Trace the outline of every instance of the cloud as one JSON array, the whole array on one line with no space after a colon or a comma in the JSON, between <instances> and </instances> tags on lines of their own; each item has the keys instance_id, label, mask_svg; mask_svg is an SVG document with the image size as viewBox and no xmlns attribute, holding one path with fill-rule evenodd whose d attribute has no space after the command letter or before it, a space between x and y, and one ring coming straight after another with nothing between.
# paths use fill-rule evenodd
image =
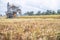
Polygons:
<instances>
[{"instance_id":1,"label":"cloud","mask_svg":"<svg viewBox=\"0 0 60 40\"><path fill-rule=\"evenodd\" d=\"M58 9L60 9L60 0L56 0L58 1L57 6L58 4Z\"/></svg>"},{"instance_id":2,"label":"cloud","mask_svg":"<svg viewBox=\"0 0 60 40\"><path fill-rule=\"evenodd\" d=\"M44 8L53 9L57 8L57 0L32 0L34 1L30 0L32 1L28 1L28 3L25 3L28 5L39 8L43 7Z\"/></svg>"}]
</instances>

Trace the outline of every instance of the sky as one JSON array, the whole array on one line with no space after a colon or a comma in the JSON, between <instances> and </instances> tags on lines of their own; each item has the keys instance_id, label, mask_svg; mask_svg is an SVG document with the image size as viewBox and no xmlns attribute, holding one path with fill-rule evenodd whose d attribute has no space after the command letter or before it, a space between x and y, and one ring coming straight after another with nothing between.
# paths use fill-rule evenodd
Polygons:
<instances>
[{"instance_id":1,"label":"sky","mask_svg":"<svg viewBox=\"0 0 60 40\"><path fill-rule=\"evenodd\" d=\"M24 13L28 11L35 11L33 12L42 11L46 11L48 8L48 10L52 10L56 11L56 10L60 9L60 0L0 0L0 14L6 15L5 14L5 13L7 10L7 5L8 1L10 4L14 4L18 6L19 5L22 11L22 13Z\"/></svg>"}]
</instances>

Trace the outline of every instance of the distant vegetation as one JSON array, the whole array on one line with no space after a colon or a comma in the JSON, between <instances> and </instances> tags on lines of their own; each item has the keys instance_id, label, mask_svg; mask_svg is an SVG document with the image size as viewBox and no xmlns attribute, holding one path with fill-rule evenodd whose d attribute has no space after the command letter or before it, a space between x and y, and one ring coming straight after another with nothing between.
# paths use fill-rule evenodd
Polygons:
<instances>
[{"instance_id":1,"label":"distant vegetation","mask_svg":"<svg viewBox=\"0 0 60 40\"><path fill-rule=\"evenodd\" d=\"M28 11L22 15L30 15L28 16L33 15L59 15L60 13L60 9L58 10L56 11L58 12L50 10L46 10L45 12L38 11L37 13L34 13L34 11L29 11L31 12Z\"/></svg>"},{"instance_id":2,"label":"distant vegetation","mask_svg":"<svg viewBox=\"0 0 60 40\"><path fill-rule=\"evenodd\" d=\"M21 17L23 15L24 16L28 16L26 15L30 16L34 15L32 16L37 15L37 16L44 15L60 15L60 9L56 10L58 11L51 10L47 10L42 12L43 11L37 11L36 13L33 11L28 11L22 14L21 12ZM0 17L4 15L0 14ZM5 14L4 16L6 16ZM18 14L17 13L17 15L18 15Z\"/></svg>"}]
</instances>

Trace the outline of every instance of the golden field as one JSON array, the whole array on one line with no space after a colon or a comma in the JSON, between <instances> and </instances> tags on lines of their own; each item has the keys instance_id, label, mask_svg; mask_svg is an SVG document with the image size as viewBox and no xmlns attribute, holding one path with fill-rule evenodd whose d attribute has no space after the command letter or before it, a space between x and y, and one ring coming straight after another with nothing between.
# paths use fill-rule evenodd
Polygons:
<instances>
[{"instance_id":1,"label":"golden field","mask_svg":"<svg viewBox=\"0 0 60 40\"><path fill-rule=\"evenodd\" d=\"M58 35L58 33L60 33L60 19L55 19L59 17L60 17L60 16L56 16L54 17L53 15L54 19L52 18L48 18L44 19L44 15L43 18L39 18L42 16L35 16L35 19L34 17L30 18L30 16L26 16L24 17L20 17L19 19L19 16L16 20L16 18L12 19L0 19L0 34L2 37L0 40L56 40ZM50 16L48 16L48 17L52 17ZM25 20L25 18L26 18L26 19ZM47 17L47 16L46 16L46 17ZM60 34L59 34L59 35L60 35Z\"/></svg>"},{"instance_id":2,"label":"golden field","mask_svg":"<svg viewBox=\"0 0 60 40\"><path fill-rule=\"evenodd\" d=\"M21 19L26 19L35 18L33 19L38 18L47 19L48 18L59 19L60 19L60 15L38 15L40 16L33 15L35 16L31 15L33 16L20 16L15 18L19 19L23 18ZM6 16L2 16L4 17L0 17L0 19L6 19Z\"/></svg>"},{"instance_id":3,"label":"golden field","mask_svg":"<svg viewBox=\"0 0 60 40\"><path fill-rule=\"evenodd\" d=\"M35 16L21 16L16 18L26 18L24 19L29 18L43 18L41 19L51 18L56 19L54 18L59 19L60 17L60 15L42 15L38 16L34 15Z\"/></svg>"}]
</instances>

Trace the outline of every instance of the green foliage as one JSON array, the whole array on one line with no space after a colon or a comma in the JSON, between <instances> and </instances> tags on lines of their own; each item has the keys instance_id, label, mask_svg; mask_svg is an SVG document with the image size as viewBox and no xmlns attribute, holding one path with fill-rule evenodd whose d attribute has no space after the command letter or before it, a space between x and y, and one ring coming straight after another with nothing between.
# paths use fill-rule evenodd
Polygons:
<instances>
[{"instance_id":1,"label":"green foliage","mask_svg":"<svg viewBox=\"0 0 60 40\"><path fill-rule=\"evenodd\" d=\"M34 15L41 15L41 11L39 11Z\"/></svg>"},{"instance_id":2,"label":"green foliage","mask_svg":"<svg viewBox=\"0 0 60 40\"><path fill-rule=\"evenodd\" d=\"M45 14L45 15L49 15L53 12L51 10L47 10Z\"/></svg>"},{"instance_id":3,"label":"green foliage","mask_svg":"<svg viewBox=\"0 0 60 40\"><path fill-rule=\"evenodd\" d=\"M60 14L60 9L59 10L58 8L57 13Z\"/></svg>"},{"instance_id":4,"label":"green foliage","mask_svg":"<svg viewBox=\"0 0 60 40\"><path fill-rule=\"evenodd\" d=\"M28 12L27 12L23 15L34 15L34 12L32 11Z\"/></svg>"},{"instance_id":5,"label":"green foliage","mask_svg":"<svg viewBox=\"0 0 60 40\"><path fill-rule=\"evenodd\" d=\"M46 12L42 11L44 12L39 11L35 14L34 13L33 11L28 12L30 11L28 11L25 13L23 14L25 15L55 15L60 14L60 10L57 10L57 14L55 11L49 10L44 11Z\"/></svg>"},{"instance_id":6,"label":"green foliage","mask_svg":"<svg viewBox=\"0 0 60 40\"><path fill-rule=\"evenodd\" d=\"M52 14L56 14L56 12L54 11L52 11Z\"/></svg>"}]
</instances>

